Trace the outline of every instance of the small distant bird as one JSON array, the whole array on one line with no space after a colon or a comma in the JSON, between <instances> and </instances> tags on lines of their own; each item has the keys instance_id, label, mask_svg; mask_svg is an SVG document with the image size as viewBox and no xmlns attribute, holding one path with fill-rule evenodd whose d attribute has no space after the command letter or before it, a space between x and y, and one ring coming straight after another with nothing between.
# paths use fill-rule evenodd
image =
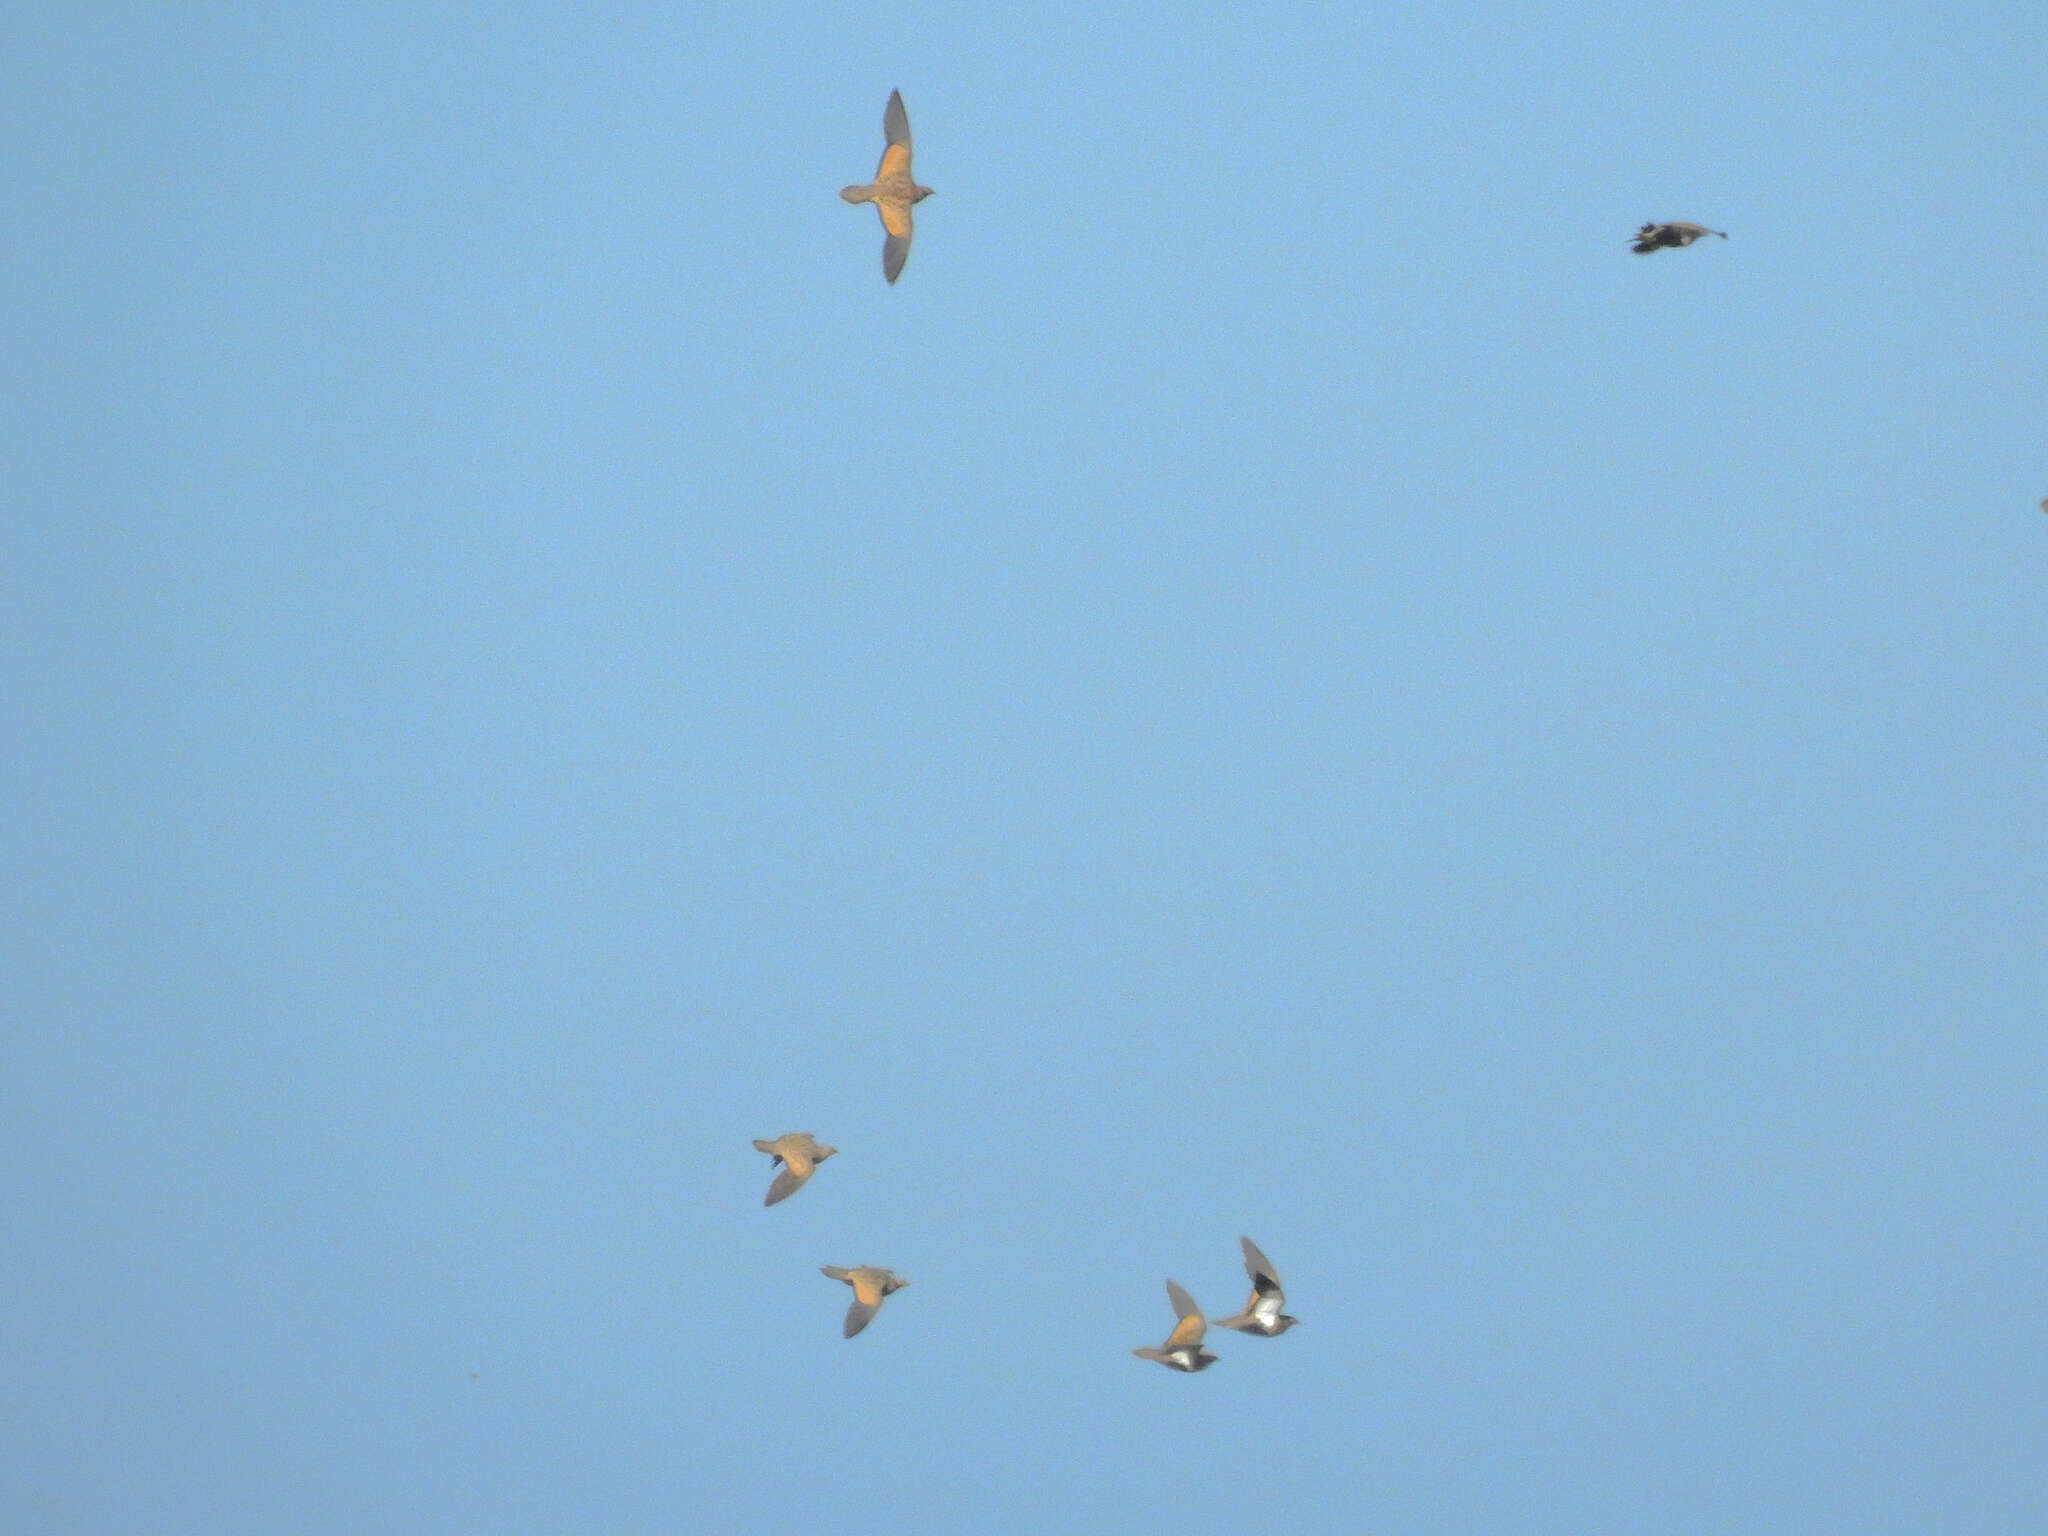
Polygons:
<instances>
[{"instance_id":1,"label":"small distant bird","mask_svg":"<svg viewBox=\"0 0 2048 1536\"><path fill-rule=\"evenodd\" d=\"M912 205L933 194L931 188L916 185L912 178L912 138L900 92L892 90L884 115L885 148L873 182L863 186L846 186L839 195L852 205L870 201L876 205L885 234L883 268L886 282L895 283L904 265L913 237Z\"/></svg>"},{"instance_id":2,"label":"small distant bird","mask_svg":"<svg viewBox=\"0 0 2048 1536\"><path fill-rule=\"evenodd\" d=\"M1252 1282L1253 1290L1242 1311L1229 1317L1215 1320L1215 1326L1270 1337L1283 1333L1299 1321L1281 1312L1286 1300L1280 1281L1270 1262L1259 1248L1247 1237L1240 1237L1246 1270Z\"/></svg>"},{"instance_id":3,"label":"small distant bird","mask_svg":"<svg viewBox=\"0 0 2048 1536\"><path fill-rule=\"evenodd\" d=\"M1208 1327L1199 1307L1185 1289L1169 1279L1166 1283L1167 1294L1179 1320L1160 1348L1140 1347L1131 1351L1139 1358L1157 1362L1173 1370L1190 1373L1199 1371L1214 1363L1217 1357L1199 1348Z\"/></svg>"},{"instance_id":4,"label":"small distant bird","mask_svg":"<svg viewBox=\"0 0 2048 1536\"><path fill-rule=\"evenodd\" d=\"M1707 235L1715 235L1726 240L1726 234L1694 223L1680 221L1664 223L1646 222L1634 238L1633 251L1638 254L1648 254L1665 247L1682 248Z\"/></svg>"},{"instance_id":5,"label":"small distant bird","mask_svg":"<svg viewBox=\"0 0 2048 1536\"><path fill-rule=\"evenodd\" d=\"M873 1317L886 1297L909 1283L886 1268L867 1266L849 1268L827 1265L820 1268L824 1276L847 1283L853 1288L854 1298L844 1319L843 1336L849 1339L861 1332Z\"/></svg>"},{"instance_id":6,"label":"small distant bird","mask_svg":"<svg viewBox=\"0 0 2048 1536\"><path fill-rule=\"evenodd\" d=\"M757 1150L772 1156L774 1165L781 1170L772 1181L763 1203L770 1206L787 1198L808 1181L818 1164L836 1153L836 1148L820 1144L808 1133L791 1132L770 1141L755 1139L753 1143Z\"/></svg>"}]
</instances>

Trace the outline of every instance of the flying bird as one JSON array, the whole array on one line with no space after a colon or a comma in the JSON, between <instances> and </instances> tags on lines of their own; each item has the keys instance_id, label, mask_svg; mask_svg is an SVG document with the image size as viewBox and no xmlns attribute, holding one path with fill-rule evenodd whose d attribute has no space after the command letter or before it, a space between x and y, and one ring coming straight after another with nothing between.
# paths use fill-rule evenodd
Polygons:
<instances>
[{"instance_id":1,"label":"flying bird","mask_svg":"<svg viewBox=\"0 0 2048 1536\"><path fill-rule=\"evenodd\" d=\"M773 1205L787 1198L809 1180L818 1164L836 1153L836 1148L820 1144L808 1133L791 1132L770 1141L755 1139L753 1143L757 1150L772 1156L773 1165L780 1169L769 1187L763 1203Z\"/></svg>"},{"instance_id":2,"label":"flying bird","mask_svg":"<svg viewBox=\"0 0 2048 1536\"><path fill-rule=\"evenodd\" d=\"M849 1268L827 1265L820 1268L824 1276L847 1283L853 1288L854 1298L844 1320L843 1337L850 1339L862 1331L873 1317L886 1297L909 1283L886 1268L867 1266Z\"/></svg>"},{"instance_id":3,"label":"flying bird","mask_svg":"<svg viewBox=\"0 0 2048 1536\"><path fill-rule=\"evenodd\" d=\"M1263 1252L1247 1237L1240 1237L1246 1269L1254 1288L1242 1311L1229 1317L1215 1320L1215 1326L1270 1337L1277 1336L1296 1324L1299 1320L1281 1312L1286 1299L1279 1278Z\"/></svg>"},{"instance_id":4,"label":"flying bird","mask_svg":"<svg viewBox=\"0 0 2048 1536\"><path fill-rule=\"evenodd\" d=\"M909 251L913 234L912 205L933 194L931 188L916 185L912 178L912 138L900 92L892 90L884 115L885 148L872 183L862 186L846 186L839 195L852 205L870 201L876 205L885 234L882 260L885 279L893 285L899 277Z\"/></svg>"},{"instance_id":5,"label":"flying bird","mask_svg":"<svg viewBox=\"0 0 2048 1536\"><path fill-rule=\"evenodd\" d=\"M1726 240L1726 234L1694 223L1680 221L1664 223L1646 222L1634 238L1633 251L1638 254L1648 254L1662 248L1682 248L1707 235L1715 235Z\"/></svg>"},{"instance_id":6,"label":"flying bird","mask_svg":"<svg viewBox=\"0 0 2048 1536\"><path fill-rule=\"evenodd\" d=\"M1167 1280L1166 1291L1179 1321L1159 1348L1139 1347L1132 1351L1137 1357L1157 1362L1173 1370L1190 1373L1199 1371L1214 1363L1217 1357L1200 1348L1207 1326L1201 1310L1190 1295L1176 1282Z\"/></svg>"}]
</instances>

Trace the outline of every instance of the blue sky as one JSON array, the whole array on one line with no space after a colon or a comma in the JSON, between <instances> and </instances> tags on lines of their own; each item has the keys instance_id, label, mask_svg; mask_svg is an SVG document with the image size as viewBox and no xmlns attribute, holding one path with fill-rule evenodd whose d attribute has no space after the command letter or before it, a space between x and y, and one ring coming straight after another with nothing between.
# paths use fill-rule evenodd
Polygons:
<instances>
[{"instance_id":1,"label":"blue sky","mask_svg":"<svg viewBox=\"0 0 2048 1536\"><path fill-rule=\"evenodd\" d=\"M968 7L40 7L0 21L5 783L0 1497L27 1531L163 1531L2014 1532L2048 1524L2046 819L2048 25L2004 4L1163 8L1096 3L981 14ZM1169 1275L1220 1314L1243 1299L1240 1232L1274 1257L1303 1326L1183 1377L1130 1358L1167 1331ZM901 283L881 282L877 219L834 195L873 171L889 89L904 91L929 200ZM754 1139L801 1128L842 1149L798 1197L769 1211ZM821 1264L889 1264L912 1281L852 1343ZM1638 259L1636 225L1682 217L1731 237Z\"/></svg>"}]
</instances>

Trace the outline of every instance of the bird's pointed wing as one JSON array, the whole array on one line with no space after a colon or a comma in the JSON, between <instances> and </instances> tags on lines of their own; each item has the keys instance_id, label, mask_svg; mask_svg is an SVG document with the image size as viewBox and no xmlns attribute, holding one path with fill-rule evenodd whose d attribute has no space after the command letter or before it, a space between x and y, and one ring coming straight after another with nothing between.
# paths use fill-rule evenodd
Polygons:
<instances>
[{"instance_id":1,"label":"bird's pointed wing","mask_svg":"<svg viewBox=\"0 0 2048 1536\"><path fill-rule=\"evenodd\" d=\"M1273 1288L1278 1288L1278 1276L1270 1261L1259 1247L1247 1237L1240 1237L1247 1272L1257 1288L1263 1292L1267 1287L1261 1281L1270 1282Z\"/></svg>"},{"instance_id":2,"label":"bird's pointed wing","mask_svg":"<svg viewBox=\"0 0 2048 1536\"><path fill-rule=\"evenodd\" d=\"M911 173L912 141L906 113L899 93L892 91L884 119L885 149L879 162L875 180L882 181L899 177L908 181Z\"/></svg>"},{"instance_id":3,"label":"bird's pointed wing","mask_svg":"<svg viewBox=\"0 0 2048 1536\"><path fill-rule=\"evenodd\" d=\"M911 244L911 232L909 214L906 206L901 215L902 229L900 233L892 229L886 235L882 257L885 280L892 284L896 282L905 264ZM886 229L889 222L889 215L885 210L883 217Z\"/></svg>"},{"instance_id":4,"label":"bird's pointed wing","mask_svg":"<svg viewBox=\"0 0 2048 1536\"><path fill-rule=\"evenodd\" d=\"M855 1296L844 1318L843 1337L850 1339L864 1329L878 1310L882 1297L878 1273L867 1266L848 1269L835 1266L824 1266L823 1271L827 1276L850 1283Z\"/></svg>"},{"instance_id":5,"label":"bird's pointed wing","mask_svg":"<svg viewBox=\"0 0 2048 1536\"><path fill-rule=\"evenodd\" d=\"M1183 1319L1201 1317L1200 1308L1188 1292L1175 1281L1167 1280L1166 1285L1167 1294L1177 1316Z\"/></svg>"},{"instance_id":6,"label":"bird's pointed wing","mask_svg":"<svg viewBox=\"0 0 2048 1536\"><path fill-rule=\"evenodd\" d=\"M1163 1348L1168 1351L1199 1345L1205 1336L1208 1324L1197 1311L1191 1315L1183 1316L1168 1336Z\"/></svg>"},{"instance_id":7,"label":"bird's pointed wing","mask_svg":"<svg viewBox=\"0 0 2048 1536\"><path fill-rule=\"evenodd\" d=\"M771 1182L763 1203L770 1206L787 1198L805 1183L809 1175L808 1169L799 1172L794 1164L786 1164Z\"/></svg>"}]
</instances>

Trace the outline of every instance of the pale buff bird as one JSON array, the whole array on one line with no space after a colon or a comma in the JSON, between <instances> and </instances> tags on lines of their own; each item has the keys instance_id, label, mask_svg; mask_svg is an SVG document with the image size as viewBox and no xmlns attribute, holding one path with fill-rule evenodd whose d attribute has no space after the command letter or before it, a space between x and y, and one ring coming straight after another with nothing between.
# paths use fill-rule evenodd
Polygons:
<instances>
[{"instance_id":1,"label":"pale buff bird","mask_svg":"<svg viewBox=\"0 0 2048 1536\"><path fill-rule=\"evenodd\" d=\"M1176 1371L1197 1372L1214 1363L1217 1357L1199 1348L1208 1327L1201 1311L1187 1291L1171 1279L1166 1284L1167 1295L1179 1320L1160 1348L1138 1347L1132 1351L1137 1357L1156 1362Z\"/></svg>"},{"instance_id":2,"label":"pale buff bird","mask_svg":"<svg viewBox=\"0 0 2048 1536\"><path fill-rule=\"evenodd\" d=\"M847 1312L843 1326L843 1337L850 1339L862 1331L873 1317L886 1297L909 1283L886 1268L867 1266L849 1268L827 1265L820 1268L826 1277L845 1282L853 1288L854 1299Z\"/></svg>"},{"instance_id":3,"label":"pale buff bird","mask_svg":"<svg viewBox=\"0 0 2048 1536\"><path fill-rule=\"evenodd\" d=\"M787 1198L809 1180L818 1164L836 1153L837 1149L818 1143L810 1133L786 1133L772 1141L754 1139L753 1146L774 1158L773 1166L780 1167L765 1196L764 1205L772 1205Z\"/></svg>"},{"instance_id":4,"label":"pale buff bird","mask_svg":"<svg viewBox=\"0 0 2048 1536\"><path fill-rule=\"evenodd\" d=\"M1638 254L1648 254L1663 248L1683 248L1708 235L1713 235L1726 239L1726 234L1694 223L1679 221L1664 223L1646 222L1634 238L1633 251Z\"/></svg>"},{"instance_id":5,"label":"pale buff bird","mask_svg":"<svg viewBox=\"0 0 2048 1536\"><path fill-rule=\"evenodd\" d=\"M873 182L863 186L846 186L839 195L849 203L871 202L876 205L885 234L883 268L886 281L894 285L903 268L913 237L912 206L932 194L933 189L915 184L912 177L912 144L907 115L899 92L892 90L884 115L885 148Z\"/></svg>"},{"instance_id":6,"label":"pale buff bird","mask_svg":"<svg viewBox=\"0 0 2048 1536\"><path fill-rule=\"evenodd\" d=\"M1214 1326L1270 1337L1280 1335L1299 1320L1282 1312L1285 1297L1278 1277L1266 1255L1247 1237L1240 1237L1245 1266L1254 1288L1243 1310L1229 1317L1215 1320Z\"/></svg>"}]
</instances>

